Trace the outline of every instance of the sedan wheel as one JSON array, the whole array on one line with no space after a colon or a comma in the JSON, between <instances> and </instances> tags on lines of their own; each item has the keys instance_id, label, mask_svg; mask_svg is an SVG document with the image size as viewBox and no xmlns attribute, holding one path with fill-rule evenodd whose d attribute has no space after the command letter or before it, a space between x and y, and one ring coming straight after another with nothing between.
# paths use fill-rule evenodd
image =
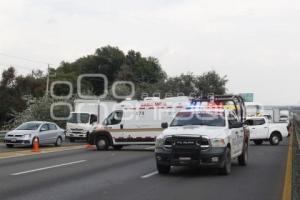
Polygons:
<instances>
[{"instance_id":1,"label":"sedan wheel","mask_svg":"<svg viewBox=\"0 0 300 200\"><path fill-rule=\"evenodd\" d=\"M62 141L61 137L58 137L56 141L55 146L60 147L62 145Z\"/></svg>"}]
</instances>

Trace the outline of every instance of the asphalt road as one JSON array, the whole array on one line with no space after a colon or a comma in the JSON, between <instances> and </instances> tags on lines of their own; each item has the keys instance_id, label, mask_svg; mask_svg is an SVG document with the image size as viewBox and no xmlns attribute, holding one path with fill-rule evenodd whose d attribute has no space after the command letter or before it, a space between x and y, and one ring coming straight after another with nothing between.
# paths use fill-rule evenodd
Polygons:
<instances>
[{"instance_id":1,"label":"asphalt road","mask_svg":"<svg viewBox=\"0 0 300 200\"><path fill-rule=\"evenodd\" d=\"M250 146L249 159L249 165L245 167L238 166L236 161L234 162L231 176L221 176L215 170L205 169L173 168L170 175L160 175L156 173L154 155L153 151L140 150L133 148L127 148L127 150L99 152L92 149L83 149L5 159L0 159L0 200L19 200L23 199L30 200L66 200L99 199L103 200L108 199L136 200L147 199L203 199L201 200L212 199L244 200L248 199L259 200L272 200L281 199L287 152L287 141L278 146L263 145L259 146Z\"/></svg>"}]
</instances>

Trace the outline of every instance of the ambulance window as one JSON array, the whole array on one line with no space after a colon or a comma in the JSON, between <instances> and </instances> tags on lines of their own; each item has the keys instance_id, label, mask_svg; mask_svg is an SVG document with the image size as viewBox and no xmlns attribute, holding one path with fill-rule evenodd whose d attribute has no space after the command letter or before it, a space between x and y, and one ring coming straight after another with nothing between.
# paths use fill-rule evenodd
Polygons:
<instances>
[{"instance_id":1,"label":"ambulance window","mask_svg":"<svg viewBox=\"0 0 300 200\"><path fill-rule=\"evenodd\" d=\"M121 111L115 111L110 114L107 119L107 125L112 125L119 124L122 120L123 115L123 111L119 110Z\"/></svg>"}]
</instances>

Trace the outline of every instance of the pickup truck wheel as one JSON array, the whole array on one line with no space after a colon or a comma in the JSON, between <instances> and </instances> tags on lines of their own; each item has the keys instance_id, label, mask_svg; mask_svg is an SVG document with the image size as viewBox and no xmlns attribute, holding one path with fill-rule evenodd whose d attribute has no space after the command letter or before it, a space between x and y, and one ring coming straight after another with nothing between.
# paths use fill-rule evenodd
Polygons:
<instances>
[{"instance_id":1,"label":"pickup truck wheel","mask_svg":"<svg viewBox=\"0 0 300 200\"><path fill-rule=\"evenodd\" d=\"M264 140L254 140L253 143L254 141L255 145L262 145L263 141Z\"/></svg>"},{"instance_id":2,"label":"pickup truck wheel","mask_svg":"<svg viewBox=\"0 0 300 200\"><path fill-rule=\"evenodd\" d=\"M279 133L275 133L271 134L271 135L269 140L271 145L278 145L280 142L280 137Z\"/></svg>"},{"instance_id":3,"label":"pickup truck wheel","mask_svg":"<svg viewBox=\"0 0 300 200\"><path fill-rule=\"evenodd\" d=\"M160 174L168 174L170 172L170 168L172 168L168 165L163 165L157 164L157 169Z\"/></svg>"},{"instance_id":4,"label":"pickup truck wheel","mask_svg":"<svg viewBox=\"0 0 300 200\"><path fill-rule=\"evenodd\" d=\"M6 144L6 147L9 148L13 148L15 146L12 144Z\"/></svg>"},{"instance_id":5,"label":"pickup truck wheel","mask_svg":"<svg viewBox=\"0 0 300 200\"><path fill-rule=\"evenodd\" d=\"M123 147L123 145L117 145L113 146L114 150L121 150Z\"/></svg>"},{"instance_id":6,"label":"pickup truck wheel","mask_svg":"<svg viewBox=\"0 0 300 200\"><path fill-rule=\"evenodd\" d=\"M103 136L99 136L98 138L97 136L95 143L98 151L99 150L108 150L109 146L109 143L107 137Z\"/></svg>"},{"instance_id":7,"label":"pickup truck wheel","mask_svg":"<svg viewBox=\"0 0 300 200\"><path fill-rule=\"evenodd\" d=\"M223 175L229 175L231 172L231 153L230 148L227 147L225 151L224 160L224 166L220 169L220 173Z\"/></svg>"},{"instance_id":8,"label":"pickup truck wheel","mask_svg":"<svg viewBox=\"0 0 300 200\"><path fill-rule=\"evenodd\" d=\"M248 161L248 144L246 143L245 142L242 154L238 157L238 161L239 165L244 166L246 166Z\"/></svg>"}]
</instances>

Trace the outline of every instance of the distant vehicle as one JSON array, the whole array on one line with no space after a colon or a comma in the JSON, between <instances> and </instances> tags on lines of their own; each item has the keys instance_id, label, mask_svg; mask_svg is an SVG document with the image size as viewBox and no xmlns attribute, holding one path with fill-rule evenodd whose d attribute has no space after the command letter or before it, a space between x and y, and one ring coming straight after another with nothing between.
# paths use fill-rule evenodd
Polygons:
<instances>
[{"instance_id":1,"label":"distant vehicle","mask_svg":"<svg viewBox=\"0 0 300 200\"><path fill-rule=\"evenodd\" d=\"M115 110L106 117L101 125L99 124L95 131L91 133L88 142L92 145L96 145L98 150L106 150L111 146L116 149L120 149L124 146L129 145L155 145L155 138L164 130L160 127L162 122L170 122L179 110L180 112L189 101L189 97L181 97L170 97L163 99L156 97L148 97L141 101L124 101L118 104Z\"/></svg>"},{"instance_id":2,"label":"distant vehicle","mask_svg":"<svg viewBox=\"0 0 300 200\"><path fill-rule=\"evenodd\" d=\"M250 140L253 141L256 145L260 145L265 141L269 141L271 145L278 145L283 138L288 136L288 130L287 128L288 124L286 123L271 123L264 117L252 117L247 119L245 123L249 126L250 134Z\"/></svg>"},{"instance_id":3,"label":"distant vehicle","mask_svg":"<svg viewBox=\"0 0 300 200\"><path fill-rule=\"evenodd\" d=\"M248 117L261 116L264 114L264 109L263 105L255 102L245 102L245 103L247 114Z\"/></svg>"},{"instance_id":4,"label":"distant vehicle","mask_svg":"<svg viewBox=\"0 0 300 200\"><path fill-rule=\"evenodd\" d=\"M192 102L192 106L180 111L172 121L169 127L167 123L163 123L162 127L167 128L157 137L155 151L156 163L158 172L164 174L169 172L172 166L199 166L214 167L219 169L221 173L226 175L231 173L231 160L237 158L240 165L247 165L248 159L248 151L249 133L243 125L245 117L245 109L243 99L238 96L216 96L213 103L206 99L200 99L196 105Z\"/></svg>"},{"instance_id":5,"label":"distant vehicle","mask_svg":"<svg viewBox=\"0 0 300 200\"><path fill-rule=\"evenodd\" d=\"M78 99L74 101L75 108L74 112L71 112L69 120L67 121L66 130L67 130L66 135L68 139L72 142L73 142L77 139L87 139L90 133L91 133L98 123L101 123L108 114L111 113L114 107L117 103L114 101L106 101L90 100Z\"/></svg>"},{"instance_id":6,"label":"distant vehicle","mask_svg":"<svg viewBox=\"0 0 300 200\"><path fill-rule=\"evenodd\" d=\"M56 124L51 122L33 121L31 122L27 122L22 124L14 130L9 132L5 134L4 142L8 148L12 148L16 145L33 145L33 141L36 137L37 138L39 142L39 144L53 144L56 146L61 146L65 139L65 133L64 129L62 129Z\"/></svg>"}]
</instances>

